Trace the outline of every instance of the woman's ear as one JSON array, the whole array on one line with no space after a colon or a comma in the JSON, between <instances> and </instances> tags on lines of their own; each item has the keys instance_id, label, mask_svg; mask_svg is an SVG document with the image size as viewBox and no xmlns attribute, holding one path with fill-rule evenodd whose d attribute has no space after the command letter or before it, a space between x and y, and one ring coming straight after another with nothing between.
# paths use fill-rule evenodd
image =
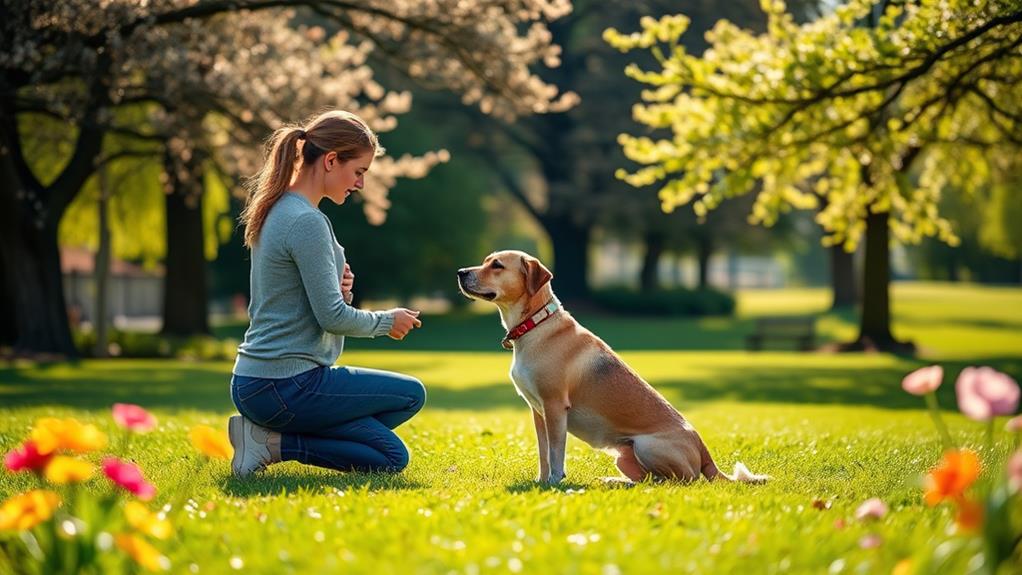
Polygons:
<instances>
[{"instance_id":1,"label":"woman's ear","mask_svg":"<svg viewBox=\"0 0 1022 575\"><path fill-rule=\"evenodd\" d=\"M332 170L337 161L337 156L336 152L331 151L324 154L324 168L327 173Z\"/></svg>"}]
</instances>

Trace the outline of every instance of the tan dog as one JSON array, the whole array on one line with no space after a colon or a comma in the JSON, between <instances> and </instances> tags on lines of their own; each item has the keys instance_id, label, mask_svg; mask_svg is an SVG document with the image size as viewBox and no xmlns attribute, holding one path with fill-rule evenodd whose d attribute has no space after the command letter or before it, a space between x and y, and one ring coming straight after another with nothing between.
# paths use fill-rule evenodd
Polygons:
<instances>
[{"instance_id":1,"label":"tan dog","mask_svg":"<svg viewBox=\"0 0 1022 575\"><path fill-rule=\"evenodd\" d=\"M768 477L753 474L739 462L732 477L719 471L698 433L668 401L631 369L605 342L586 329L560 307L549 284L553 274L535 258L519 251L502 251L489 255L480 266L458 270L459 289L468 297L493 302L499 309L502 323L509 333L504 347L513 347L514 353L510 375L518 391L532 408L539 449L539 481L557 483L565 477L564 460L567 431L594 447L615 454L618 469L631 481L640 481L648 477L692 481L704 475L711 480L718 477L733 481L762 482Z\"/></svg>"}]
</instances>

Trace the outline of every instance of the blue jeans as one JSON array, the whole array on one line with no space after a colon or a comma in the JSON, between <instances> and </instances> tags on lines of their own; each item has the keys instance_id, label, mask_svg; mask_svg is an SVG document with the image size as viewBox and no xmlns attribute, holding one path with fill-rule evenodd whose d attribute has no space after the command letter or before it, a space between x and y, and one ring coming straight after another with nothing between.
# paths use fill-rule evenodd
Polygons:
<instances>
[{"instance_id":1,"label":"blue jeans","mask_svg":"<svg viewBox=\"0 0 1022 575\"><path fill-rule=\"evenodd\" d=\"M409 459L408 449L393 430L416 414L425 403L425 389L420 381L407 375L371 369L347 367L318 367L289 378L277 379L233 375L231 383L232 400L241 414L260 426L281 433L281 458L342 471L375 471L398 472L407 466Z\"/></svg>"}]
</instances>

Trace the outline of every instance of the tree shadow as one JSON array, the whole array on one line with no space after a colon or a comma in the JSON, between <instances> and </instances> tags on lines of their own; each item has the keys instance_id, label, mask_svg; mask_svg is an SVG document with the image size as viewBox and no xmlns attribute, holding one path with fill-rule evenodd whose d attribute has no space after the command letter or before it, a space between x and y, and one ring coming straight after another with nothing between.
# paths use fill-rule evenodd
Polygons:
<instances>
[{"instance_id":1,"label":"tree shadow","mask_svg":"<svg viewBox=\"0 0 1022 575\"><path fill-rule=\"evenodd\" d=\"M88 410L106 410L115 402L136 403L150 409L169 411L204 410L223 413L235 411L229 392L229 369L223 364L188 364L180 362L155 361L127 363L107 362L43 373L36 370L0 369L0 405L5 407L60 406ZM798 365L799 358L812 356L791 355L791 362L763 367L760 363L744 364L738 355L732 364L694 365L701 374L697 377L674 377L661 375L648 381L679 407L688 402L731 401L773 403L857 405L897 409L920 409L922 405L918 398L904 392L899 384L908 372L927 363L915 360L903 360L859 367L853 362L843 362L839 365ZM427 377L423 379L428 391L425 410L488 410L526 408L509 379L497 378L490 382L463 388L448 387ZM939 362L945 369L945 384L937 391L942 404L947 409L956 405L953 382L962 368L976 363L957 360ZM1022 380L1022 357L998 357L985 359L981 362Z\"/></svg>"}]
</instances>

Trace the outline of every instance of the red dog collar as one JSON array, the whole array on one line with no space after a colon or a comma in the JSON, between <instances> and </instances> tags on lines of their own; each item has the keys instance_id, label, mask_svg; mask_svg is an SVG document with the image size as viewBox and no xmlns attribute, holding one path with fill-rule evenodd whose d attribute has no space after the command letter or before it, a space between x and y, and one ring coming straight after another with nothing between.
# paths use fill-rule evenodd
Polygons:
<instances>
[{"instance_id":1,"label":"red dog collar","mask_svg":"<svg viewBox=\"0 0 1022 575\"><path fill-rule=\"evenodd\" d=\"M560 308L560 304L555 298L550 300L547 304L536 313L512 329L507 332L501 343L502 347L507 350L513 350L513 341L519 338L523 335L554 314Z\"/></svg>"}]
</instances>

